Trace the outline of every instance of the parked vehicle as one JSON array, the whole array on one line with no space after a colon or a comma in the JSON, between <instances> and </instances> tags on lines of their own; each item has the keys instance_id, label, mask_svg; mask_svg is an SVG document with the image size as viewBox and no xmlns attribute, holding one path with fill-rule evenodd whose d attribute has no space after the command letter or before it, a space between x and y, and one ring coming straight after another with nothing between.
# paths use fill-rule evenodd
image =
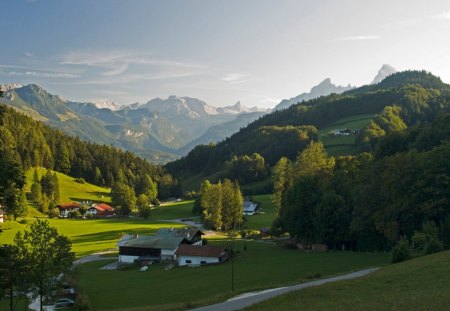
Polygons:
<instances>
[{"instance_id":1,"label":"parked vehicle","mask_svg":"<svg viewBox=\"0 0 450 311\"><path fill-rule=\"evenodd\" d=\"M61 298L63 299L58 299L54 304L55 309L59 308L63 308L70 307L74 305L74 301L66 298Z\"/></svg>"}]
</instances>

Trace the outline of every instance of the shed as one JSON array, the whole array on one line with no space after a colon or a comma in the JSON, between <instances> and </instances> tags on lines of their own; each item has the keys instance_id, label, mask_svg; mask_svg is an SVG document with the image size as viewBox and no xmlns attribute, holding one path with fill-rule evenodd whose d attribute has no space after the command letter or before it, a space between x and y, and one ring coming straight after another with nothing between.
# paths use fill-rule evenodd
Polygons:
<instances>
[{"instance_id":1,"label":"shed","mask_svg":"<svg viewBox=\"0 0 450 311\"><path fill-rule=\"evenodd\" d=\"M178 266L186 266L184 265L196 266L210 264L216 264L225 262L228 258L228 253L224 247L206 245L202 246L190 245L180 245L175 253L177 260Z\"/></svg>"}]
</instances>

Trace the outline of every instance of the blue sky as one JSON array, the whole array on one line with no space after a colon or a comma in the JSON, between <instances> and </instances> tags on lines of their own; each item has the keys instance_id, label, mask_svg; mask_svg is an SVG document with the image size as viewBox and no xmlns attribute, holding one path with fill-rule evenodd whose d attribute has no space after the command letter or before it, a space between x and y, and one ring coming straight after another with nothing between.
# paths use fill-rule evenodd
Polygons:
<instances>
[{"instance_id":1,"label":"blue sky","mask_svg":"<svg viewBox=\"0 0 450 311\"><path fill-rule=\"evenodd\" d=\"M170 95L197 97L214 106L232 105L238 100L248 106L274 107L281 99L296 96L329 76L335 84L369 84L382 64L387 63L400 70L411 69L425 69L439 76L446 82L450 82L450 3L446 1L347 1L256 0L236 1L159 1L15 0L2 3L0 25L3 34L0 52L0 83L36 83L53 93L72 100L85 101L111 100L123 104L147 101L155 97L165 98Z\"/></svg>"}]
</instances>

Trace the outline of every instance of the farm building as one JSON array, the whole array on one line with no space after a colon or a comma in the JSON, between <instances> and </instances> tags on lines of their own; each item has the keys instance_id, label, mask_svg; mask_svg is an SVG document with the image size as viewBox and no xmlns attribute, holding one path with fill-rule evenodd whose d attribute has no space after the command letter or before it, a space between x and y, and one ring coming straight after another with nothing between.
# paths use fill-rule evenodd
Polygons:
<instances>
[{"instance_id":1,"label":"farm building","mask_svg":"<svg viewBox=\"0 0 450 311\"><path fill-rule=\"evenodd\" d=\"M66 203L60 204L56 206L59 210L60 212L60 216L63 217L68 217L70 212L78 210L80 208L80 204L77 202L70 202Z\"/></svg>"},{"instance_id":2,"label":"farm building","mask_svg":"<svg viewBox=\"0 0 450 311\"><path fill-rule=\"evenodd\" d=\"M256 212L257 207L257 203L250 201L244 201L243 206L243 214L246 215L254 215Z\"/></svg>"},{"instance_id":3,"label":"farm building","mask_svg":"<svg viewBox=\"0 0 450 311\"><path fill-rule=\"evenodd\" d=\"M95 217L106 217L112 215L114 215L114 208L104 203L100 203L102 204L94 204L86 211L86 215L91 215Z\"/></svg>"},{"instance_id":4,"label":"farm building","mask_svg":"<svg viewBox=\"0 0 450 311\"><path fill-rule=\"evenodd\" d=\"M0 223L3 223L4 221L4 212L0 207ZM1 204L0 206L1 208Z\"/></svg>"},{"instance_id":5,"label":"farm building","mask_svg":"<svg viewBox=\"0 0 450 311\"><path fill-rule=\"evenodd\" d=\"M351 132L349 129L345 128L341 129L334 129L330 131L329 132L330 135L343 136L348 136L352 133Z\"/></svg>"},{"instance_id":6,"label":"farm building","mask_svg":"<svg viewBox=\"0 0 450 311\"><path fill-rule=\"evenodd\" d=\"M201 237L203 234L200 230L193 228L183 228L181 229L166 228L162 229L159 229L155 235L151 236L125 235L118 241L119 253L119 262L126 263L132 263L136 260L169 260L173 259L176 251L180 245L187 244L200 246L202 243Z\"/></svg>"},{"instance_id":7,"label":"farm building","mask_svg":"<svg viewBox=\"0 0 450 311\"><path fill-rule=\"evenodd\" d=\"M224 247L206 245L202 246L184 244L179 246L175 253L178 265L183 266L188 265L193 266L222 263L228 259L228 253Z\"/></svg>"}]
</instances>

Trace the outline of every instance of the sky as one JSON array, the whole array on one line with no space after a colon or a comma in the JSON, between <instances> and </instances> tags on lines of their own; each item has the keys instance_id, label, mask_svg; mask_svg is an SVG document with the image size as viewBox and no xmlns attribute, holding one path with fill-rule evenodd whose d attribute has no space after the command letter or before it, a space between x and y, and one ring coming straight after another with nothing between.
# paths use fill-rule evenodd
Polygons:
<instances>
[{"instance_id":1,"label":"sky","mask_svg":"<svg viewBox=\"0 0 450 311\"><path fill-rule=\"evenodd\" d=\"M155 97L166 98L171 95L196 97L213 106L228 106L240 101L244 105L271 108L285 98L291 98L309 90L326 78L330 78L334 84L359 86L370 83L383 64L389 64L398 70L423 69L441 77L444 82L450 83L450 1L396 0L323 0L317 1L295 0L178 0L147 1L101 0L15 0L2 2L0 13L0 28L3 32L0 47L0 83L38 84L51 93L75 101L113 101L123 105L138 102L143 103Z\"/></svg>"}]
</instances>

